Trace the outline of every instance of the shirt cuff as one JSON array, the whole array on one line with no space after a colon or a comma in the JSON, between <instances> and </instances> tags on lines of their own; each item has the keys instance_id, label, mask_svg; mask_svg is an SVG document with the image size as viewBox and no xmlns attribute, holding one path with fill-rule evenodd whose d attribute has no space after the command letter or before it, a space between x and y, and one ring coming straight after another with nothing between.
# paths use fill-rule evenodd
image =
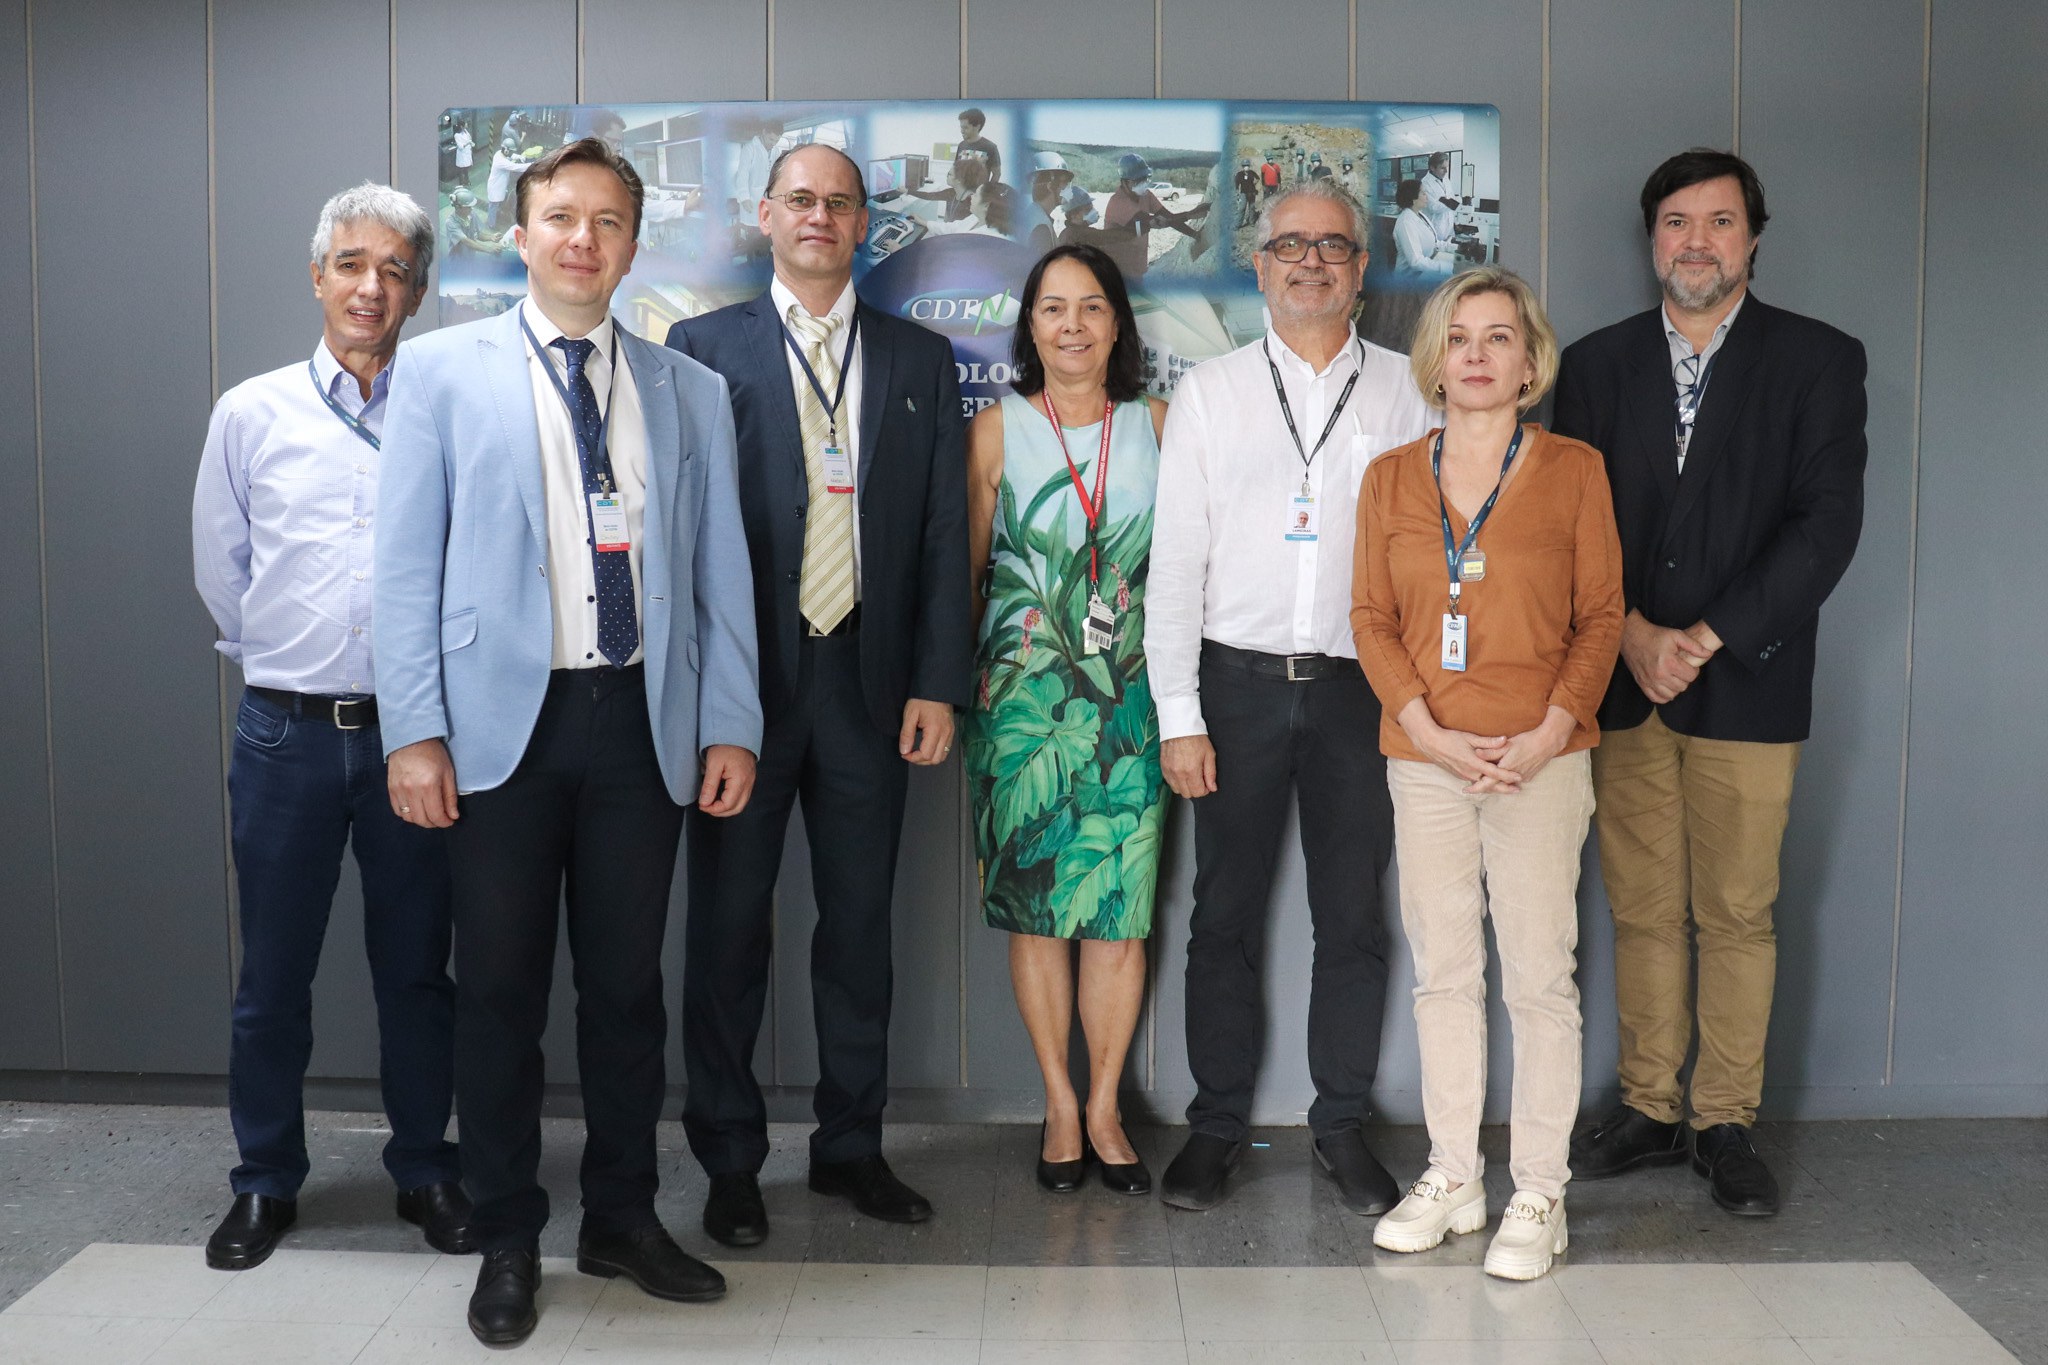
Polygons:
<instances>
[{"instance_id":1,"label":"shirt cuff","mask_svg":"<svg viewBox=\"0 0 2048 1365\"><path fill-rule=\"evenodd\" d=\"M1208 734L1201 712L1199 693L1183 697L1161 697L1156 700L1161 741Z\"/></svg>"},{"instance_id":2,"label":"shirt cuff","mask_svg":"<svg viewBox=\"0 0 2048 1365\"><path fill-rule=\"evenodd\" d=\"M217 651L230 660L238 664L242 662L243 654L242 643L238 640L217 639L214 646Z\"/></svg>"}]
</instances>

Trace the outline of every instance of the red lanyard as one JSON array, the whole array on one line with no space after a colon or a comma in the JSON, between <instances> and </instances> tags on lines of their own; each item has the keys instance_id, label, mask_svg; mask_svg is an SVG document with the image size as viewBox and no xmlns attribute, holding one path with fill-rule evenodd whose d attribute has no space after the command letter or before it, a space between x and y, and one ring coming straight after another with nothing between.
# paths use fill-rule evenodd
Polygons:
<instances>
[{"instance_id":1,"label":"red lanyard","mask_svg":"<svg viewBox=\"0 0 2048 1365\"><path fill-rule=\"evenodd\" d=\"M1041 400L1066 461L1073 487L1083 503L1089 535L1091 585L1099 583L1099 567L1096 534L1103 509L1110 448L1114 402L1106 398L1099 453L1095 476L1095 488L1092 497L1084 484L1068 449L1063 430L1053 406L1049 392L1041 389Z\"/></svg>"}]
</instances>

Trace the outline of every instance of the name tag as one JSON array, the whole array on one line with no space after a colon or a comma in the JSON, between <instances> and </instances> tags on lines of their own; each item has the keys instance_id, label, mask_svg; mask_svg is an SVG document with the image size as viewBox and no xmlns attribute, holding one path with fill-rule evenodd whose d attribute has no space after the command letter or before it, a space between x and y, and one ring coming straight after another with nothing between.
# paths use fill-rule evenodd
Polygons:
<instances>
[{"instance_id":1,"label":"name tag","mask_svg":"<svg viewBox=\"0 0 2048 1365\"><path fill-rule=\"evenodd\" d=\"M1096 655L1110 649L1114 642L1115 611L1098 595L1091 595L1084 624L1084 652L1088 655Z\"/></svg>"},{"instance_id":2,"label":"name tag","mask_svg":"<svg viewBox=\"0 0 2048 1365\"><path fill-rule=\"evenodd\" d=\"M1442 640L1440 665L1446 671L1465 671L1469 657L1469 648L1467 630L1468 616L1443 613Z\"/></svg>"},{"instance_id":3,"label":"name tag","mask_svg":"<svg viewBox=\"0 0 2048 1365\"><path fill-rule=\"evenodd\" d=\"M1318 539L1319 525L1319 512L1318 501L1314 495L1296 495L1288 502L1284 539L1291 542L1314 542Z\"/></svg>"},{"instance_id":4,"label":"name tag","mask_svg":"<svg viewBox=\"0 0 2048 1365\"><path fill-rule=\"evenodd\" d=\"M626 552L631 548L626 515L622 500L616 495L595 493L589 495L590 515L595 548L600 552Z\"/></svg>"},{"instance_id":5,"label":"name tag","mask_svg":"<svg viewBox=\"0 0 2048 1365\"><path fill-rule=\"evenodd\" d=\"M849 452L836 445L827 445L822 452L823 471L827 492L837 494L850 494L854 492L854 472Z\"/></svg>"}]
</instances>

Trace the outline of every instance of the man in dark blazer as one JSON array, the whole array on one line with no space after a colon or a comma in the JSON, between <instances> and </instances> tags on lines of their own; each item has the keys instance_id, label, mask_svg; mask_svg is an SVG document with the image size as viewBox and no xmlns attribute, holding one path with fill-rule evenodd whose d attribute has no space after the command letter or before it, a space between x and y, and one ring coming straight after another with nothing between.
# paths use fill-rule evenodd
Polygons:
<instances>
[{"instance_id":1,"label":"man in dark blazer","mask_svg":"<svg viewBox=\"0 0 2048 1365\"><path fill-rule=\"evenodd\" d=\"M1698 1056L1691 1079L1691 1162L1724 1210L1754 1217L1778 1212L1779 1189L1748 1136L1759 1101L1775 971L1773 919L1781 846L1801 744L1809 734L1819 609L1848 567L1860 535L1866 443L1865 355L1861 343L1826 324L1769 306L1748 292L1758 240L1767 220L1761 183L1743 160L1698 148L1669 159L1650 176L1640 199L1664 304L1585 337L1565 352L1555 398L1555 429L1604 451L1624 556L1626 620L1620 661L1602 709L1594 772L1603 874L1614 917L1622 1106L1574 1140L1571 1169L1582 1180L1688 1157L1679 1074L1693 1036L1691 939L1697 938Z\"/></svg>"},{"instance_id":2,"label":"man in dark blazer","mask_svg":"<svg viewBox=\"0 0 2048 1365\"><path fill-rule=\"evenodd\" d=\"M867 228L861 169L836 148L806 144L777 158L757 214L776 272L770 291L753 300L676 324L667 343L727 377L738 430L742 514L754 573L766 734L752 805L732 821L690 819L683 1041L688 1089L682 1120L693 1152L712 1179L703 1222L712 1237L734 1247L761 1242L768 1224L756 1176L768 1152L765 1102L751 1067L767 994L774 893L791 806L802 800L819 915L809 951L820 1066L808 1176L811 1190L848 1197L867 1215L907 1223L930 1217L930 1204L895 1177L880 1154L892 980L889 911L910 766L944 762L952 745L954 707L968 704L971 663L962 406L950 346L943 338L857 302L851 283L851 259Z\"/></svg>"}]
</instances>

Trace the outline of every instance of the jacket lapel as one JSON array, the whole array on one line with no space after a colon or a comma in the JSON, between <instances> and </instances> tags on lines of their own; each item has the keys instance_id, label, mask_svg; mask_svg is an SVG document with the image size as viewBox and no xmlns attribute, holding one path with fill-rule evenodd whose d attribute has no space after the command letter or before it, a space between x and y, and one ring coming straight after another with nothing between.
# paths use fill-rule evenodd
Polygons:
<instances>
[{"instance_id":1,"label":"jacket lapel","mask_svg":"<svg viewBox=\"0 0 2048 1365\"><path fill-rule=\"evenodd\" d=\"M856 484L862 504L866 501L870 470L876 454L885 407L889 400L891 375L890 348L880 343L875 333L880 330L881 315L864 304L856 303L856 311L864 335L860 343L860 360L862 370L860 441Z\"/></svg>"},{"instance_id":2,"label":"jacket lapel","mask_svg":"<svg viewBox=\"0 0 2048 1365\"><path fill-rule=\"evenodd\" d=\"M1678 483L1678 499L1667 524L1667 536L1679 526L1701 497L1701 490L1723 458L1731 436L1752 393L1750 377L1763 352L1764 311L1758 300L1751 298L1745 302L1713 360L1712 375L1697 418L1682 477Z\"/></svg>"},{"instance_id":3,"label":"jacket lapel","mask_svg":"<svg viewBox=\"0 0 2048 1365\"><path fill-rule=\"evenodd\" d=\"M1625 390L1624 409L1632 446L1643 453L1667 509L1672 505L1679 492L1674 430L1674 391L1660 309L1648 315L1653 320L1642 343L1630 348L1636 363Z\"/></svg>"},{"instance_id":4,"label":"jacket lapel","mask_svg":"<svg viewBox=\"0 0 2048 1365\"><path fill-rule=\"evenodd\" d=\"M614 319L614 325L626 351L645 423L648 448L647 485L643 513L641 590L645 594L668 595L673 571L667 560L669 541L667 522L673 508L683 459L673 366L657 351Z\"/></svg>"},{"instance_id":5,"label":"jacket lapel","mask_svg":"<svg viewBox=\"0 0 2048 1365\"><path fill-rule=\"evenodd\" d=\"M772 294L766 290L747 306L743 329L752 350L756 373L762 376L764 399L758 408L767 426L771 445L782 449L791 461L797 492L807 496L808 484L795 391L787 379L789 362L780 319L776 315Z\"/></svg>"},{"instance_id":6,"label":"jacket lapel","mask_svg":"<svg viewBox=\"0 0 2048 1365\"><path fill-rule=\"evenodd\" d=\"M496 325L482 330L478 337L479 359L499 415L510 458L508 462L537 545L544 551L548 545L538 429L528 359L517 306L498 317Z\"/></svg>"}]
</instances>

